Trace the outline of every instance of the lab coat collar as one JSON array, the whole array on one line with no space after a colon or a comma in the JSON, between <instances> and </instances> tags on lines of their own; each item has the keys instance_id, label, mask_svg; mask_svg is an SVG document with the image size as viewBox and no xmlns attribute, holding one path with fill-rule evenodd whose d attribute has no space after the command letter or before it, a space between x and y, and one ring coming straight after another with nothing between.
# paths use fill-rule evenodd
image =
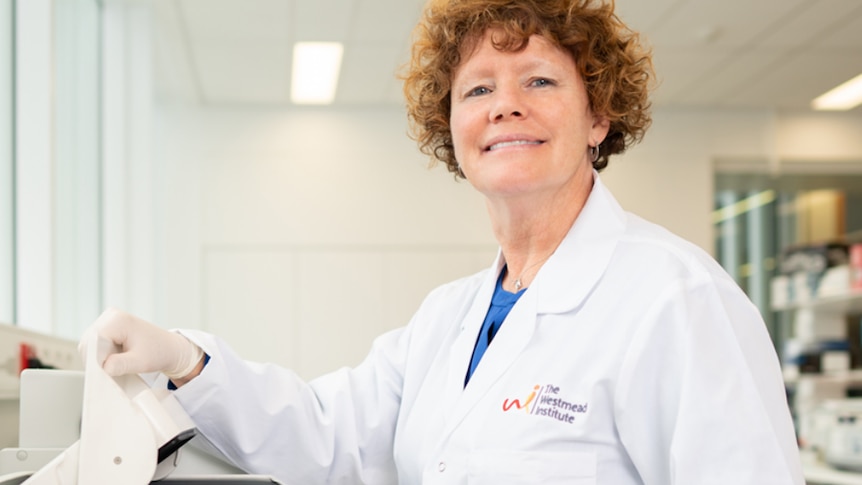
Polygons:
<instances>
[{"instance_id":1,"label":"lab coat collar","mask_svg":"<svg viewBox=\"0 0 862 485\"><path fill-rule=\"evenodd\" d=\"M536 296L536 309L537 314L562 313L570 311L581 304L604 273L619 240L626 228L626 213L601 181L598 173L593 171L594 183L590 194L581 212L558 248L540 269L529 288ZM502 253L498 253L495 274L498 275L506 263Z\"/></svg>"}]
</instances>

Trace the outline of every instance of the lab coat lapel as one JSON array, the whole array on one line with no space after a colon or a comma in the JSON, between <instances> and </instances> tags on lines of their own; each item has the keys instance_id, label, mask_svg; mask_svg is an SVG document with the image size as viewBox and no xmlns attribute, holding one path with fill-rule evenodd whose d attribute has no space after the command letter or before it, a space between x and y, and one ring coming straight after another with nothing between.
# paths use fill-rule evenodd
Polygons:
<instances>
[{"instance_id":1,"label":"lab coat lapel","mask_svg":"<svg viewBox=\"0 0 862 485\"><path fill-rule=\"evenodd\" d=\"M536 314L557 314L571 311L583 303L604 273L616 248L618 242L624 233L626 225L626 214L600 180L597 173L594 173L594 185L585 205L569 232L547 263L542 266L531 285L536 294Z\"/></svg>"},{"instance_id":2,"label":"lab coat lapel","mask_svg":"<svg viewBox=\"0 0 862 485\"><path fill-rule=\"evenodd\" d=\"M497 380L508 371L530 340L535 330L536 318L536 299L528 288L513 307L491 344L486 351L477 369L471 377L469 385L461 389L457 398L453 401L444 435L451 433L480 401ZM450 359L450 383L457 381L463 383L476 340L489 306L496 280L503 263L498 256L498 272L488 272L495 277L485 282L488 294L484 295L485 287L479 293L484 297L478 299L465 320L465 328L454 344Z\"/></svg>"},{"instance_id":3,"label":"lab coat lapel","mask_svg":"<svg viewBox=\"0 0 862 485\"><path fill-rule=\"evenodd\" d=\"M447 384L441 404L446 411L447 418L446 423L447 428L452 428L455 421L460 422L462 416L457 417L453 414L453 410L460 407L465 394L464 382L478 334L488 310L499 273L502 269L503 263L502 255L499 251L495 262L478 291L469 310L460 325L459 332L452 345L449 356ZM475 378L475 373L471 380Z\"/></svg>"},{"instance_id":4,"label":"lab coat lapel","mask_svg":"<svg viewBox=\"0 0 862 485\"><path fill-rule=\"evenodd\" d=\"M471 378L470 383L465 388L461 399L453 411L452 426L456 426L482 399L490 389L512 366L529 343L535 331L536 319L536 307L534 294L528 288L512 309L489 347Z\"/></svg>"}]
</instances>

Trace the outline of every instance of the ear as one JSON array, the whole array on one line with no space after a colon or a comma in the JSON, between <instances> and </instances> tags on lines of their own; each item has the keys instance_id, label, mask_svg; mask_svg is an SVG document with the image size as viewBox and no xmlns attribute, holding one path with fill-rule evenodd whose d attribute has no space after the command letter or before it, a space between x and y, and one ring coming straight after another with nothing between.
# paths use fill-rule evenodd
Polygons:
<instances>
[{"instance_id":1,"label":"ear","mask_svg":"<svg viewBox=\"0 0 862 485\"><path fill-rule=\"evenodd\" d=\"M606 137L609 131L610 123L609 119L604 116L598 115L593 115L593 123L591 127L590 138L591 142L595 142L595 146L599 145Z\"/></svg>"}]
</instances>

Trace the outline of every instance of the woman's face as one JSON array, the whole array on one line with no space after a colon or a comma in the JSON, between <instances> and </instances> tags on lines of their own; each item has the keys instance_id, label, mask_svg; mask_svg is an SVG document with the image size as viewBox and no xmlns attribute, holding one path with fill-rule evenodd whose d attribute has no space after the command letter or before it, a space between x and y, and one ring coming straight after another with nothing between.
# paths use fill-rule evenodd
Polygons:
<instances>
[{"instance_id":1,"label":"woman's face","mask_svg":"<svg viewBox=\"0 0 862 485\"><path fill-rule=\"evenodd\" d=\"M450 127L456 157L464 174L475 188L490 198L559 193L580 188L591 182L592 168L588 150L603 140L608 131L609 121L592 113L583 82L570 55L540 36L531 37L526 48L519 52L503 52L492 47L491 36L496 32L490 29L455 71L452 82Z\"/></svg>"}]
</instances>

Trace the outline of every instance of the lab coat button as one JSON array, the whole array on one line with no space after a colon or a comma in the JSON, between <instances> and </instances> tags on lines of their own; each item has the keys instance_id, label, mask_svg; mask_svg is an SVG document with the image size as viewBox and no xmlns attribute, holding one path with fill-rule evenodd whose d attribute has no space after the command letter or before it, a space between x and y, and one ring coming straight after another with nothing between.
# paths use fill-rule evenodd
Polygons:
<instances>
[{"instance_id":1,"label":"lab coat button","mask_svg":"<svg viewBox=\"0 0 862 485\"><path fill-rule=\"evenodd\" d=\"M446 467L446 463L441 461L438 465L438 471L442 473L443 472L445 471Z\"/></svg>"}]
</instances>

